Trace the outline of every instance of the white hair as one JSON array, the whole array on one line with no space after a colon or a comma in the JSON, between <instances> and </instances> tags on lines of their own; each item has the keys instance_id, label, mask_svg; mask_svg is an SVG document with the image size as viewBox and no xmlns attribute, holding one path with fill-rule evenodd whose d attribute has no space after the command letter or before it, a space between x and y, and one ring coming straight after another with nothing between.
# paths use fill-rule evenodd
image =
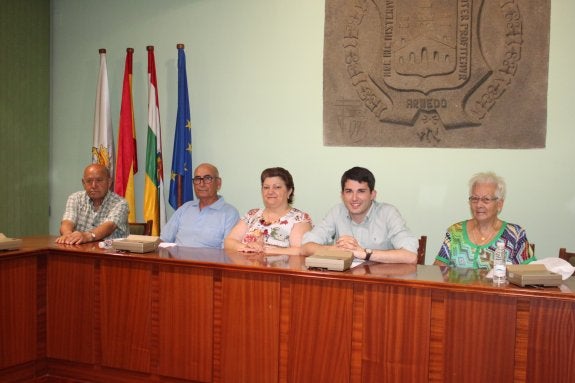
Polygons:
<instances>
[{"instance_id":1,"label":"white hair","mask_svg":"<svg viewBox=\"0 0 575 383\"><path fill-rule=\"evenodd\" d=\"M473 175L469 182L469 193L470 197L474 188L477 184L495 184L496 186L495 197L501 200L504 200L506 195L506 184L503 178L499 176L493 172L480 172Z\"/></svg>"}]
</instances>

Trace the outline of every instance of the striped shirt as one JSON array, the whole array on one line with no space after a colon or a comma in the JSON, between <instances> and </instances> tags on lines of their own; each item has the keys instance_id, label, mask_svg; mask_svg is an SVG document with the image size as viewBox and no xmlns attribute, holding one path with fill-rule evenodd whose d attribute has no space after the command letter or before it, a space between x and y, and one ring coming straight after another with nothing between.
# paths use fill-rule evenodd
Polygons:
<instances>
[{"instance_id":1,"label":"striped shirt","mask_svg":"<svg viewBox=\"0 0 575 383\"><path fill-rule=\"evenodd\" d=\"M387 203L373 201L362 223L357 223L352 220L347 209L342 202L331 209L321 222L303 236L302 244L312 242L322 245L330 244L342 236L352 236L357 240L361 247L381 250L404 249L416 253L418 249L418 239L408 228L405 221L395 206Z\"/></svg>"},{"instance_id":2,"label":"striped shirt","mask_svg":"<svg viewBox=\"0 0 575 383\"><path fill-rule=\"evenodd\" d=\"M491 269L493 262L493 255L495 251L497 242L504 241L506 249L507 263L517 264L528 263L535 260L531 247L528 242L525 231L521 226L504 221L500 230L489 243L482 245L477 245L470 240L467 230L467 221L462 221L452 225L448 228L442 245L436 259L446 264L451 267L463 268L486 269Z\"/></svg>"}]
</instances>

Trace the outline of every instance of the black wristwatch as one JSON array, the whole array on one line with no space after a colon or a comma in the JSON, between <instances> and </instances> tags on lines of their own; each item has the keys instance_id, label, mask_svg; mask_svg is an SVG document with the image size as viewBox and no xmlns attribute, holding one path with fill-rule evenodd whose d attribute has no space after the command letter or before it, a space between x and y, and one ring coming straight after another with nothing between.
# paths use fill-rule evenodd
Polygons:
<instances>
[{"instance_id":1,"label":"black wristwatch","mask_svg":"<svg viewBox=\"0 0 575 383\"><path fill-rule=\"evenodd\" d=\"M373 251L374 250L367 248L365 250L365 259L364 257L365 261L371 260L370 259L371 255L372 257Z\"/></svg>"}]
</instances>

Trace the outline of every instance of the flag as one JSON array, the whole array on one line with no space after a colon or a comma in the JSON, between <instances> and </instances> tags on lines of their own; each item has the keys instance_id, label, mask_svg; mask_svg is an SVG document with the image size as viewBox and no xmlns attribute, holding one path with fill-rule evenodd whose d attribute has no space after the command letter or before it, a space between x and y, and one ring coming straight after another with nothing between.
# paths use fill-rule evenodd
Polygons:
<instances>
[{"instance_id":1,"label":"flag","mask_svg":"<svg viewBox=\"0 0 575 383\"><path fill-rule=\"evenodd\" d=\"M153 220L152 235L159 235L161 229L166 221L163 179L163 172L161 132L157 86L157 81L153 46L148 46L148 76L149 80L148 93L148 127L147 134L146 167L144 199L144 221Z\"/></svg>"},{"instance_id":2,"label":"flag","mask_svg":"<svg viewBox=\"0 0 575 383\"><path fill-rule=\"evenodd\" d=\"M114 191L119 195L125 198L129 206L129 213L128 220L132 223L136 221L135 197L134 186L134 174L138 172L137 157L137 149L134 118L132 86L133 48L126 48L125 70L124 75L118 134L118 150L116 164L116 171L114 187Z\"/></svg>"},{"instance_id":3,"label":"flag","mask_svg":"<svg viewBox=\"0 0 575 383\"><path fill-rule=\"evenodd\" d=\"M191 128L189 100L187 82L185 54L183 44L178 44L178 104L175 131L170 182L169 203L175 210L184 203L193 199L193 182Z\"/></svg>"},{"instance_id":4,"label":"flag","mask_svg":"<svg viewBox=\"0 0 575 383\"><path fill-rule=\"evenodd\" d=\"M100 59L100 65L95 106L92 155L92 163L104 164L110 171L110 175L114 180L114 147L113 140L112 123L110 111L108 81L106 59L106 49L99 49Z\"/></svg>"}]
</instances>

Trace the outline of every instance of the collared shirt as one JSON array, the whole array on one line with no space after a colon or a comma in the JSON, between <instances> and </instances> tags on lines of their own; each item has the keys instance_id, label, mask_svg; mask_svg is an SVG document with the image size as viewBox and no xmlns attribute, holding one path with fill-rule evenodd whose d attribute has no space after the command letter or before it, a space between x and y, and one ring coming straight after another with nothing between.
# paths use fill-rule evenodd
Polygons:
<instances>
[{"instance_id":1,"label":"collared shirt","mask_svg":"<svg viewBox=\"0 0 575 383\"><path fill-rule=\"evenodd\" d=\"M116 226L116 230L105 239L111 239L127 237L129 232L128 223L129 206L125 200L114 192L108 191L101 205L96 212L94 208L93 203L85 191L79 191L70 195L67 201L65 211L62 220L68 220L74 222L76 231L86 232L94 229L105 222L113 222Z\"/></svg>"},{"instance_id":2,"label":"collared shirt","mask_svg":"<svg viewBox=\"0 0 575 383\"><path fill-rule=\"evenodd\" d=\"M352 220L347 209L342 202L331 209L323 220L310 231L304 234L302 244L313 242L323 245L331 244L334 240L345 235L354 237L359 243L361 247L366 248L384 250L403 248L416 253L419 245L417 237L412 234L406 226L405 222L398 210L393 205L373 201L362 223L357 223Z\"/></svg>"},{"instance_id":3,"label":"collared shirt","mask_svg":"<svg viewBox=\"0 0 575 383\"><path fill-rule=\"evenodd\" d=\"M218 196L218 200L212 204L200 210L199 204L199 200L195 200L187 202L177 209L161 232L161 236L162 241L175 243L179 245L191 247L216 248L223 248L223 241L239 219L239 213L235 207L225 202L224 197Z\"/></svg>"}]
</instances>

